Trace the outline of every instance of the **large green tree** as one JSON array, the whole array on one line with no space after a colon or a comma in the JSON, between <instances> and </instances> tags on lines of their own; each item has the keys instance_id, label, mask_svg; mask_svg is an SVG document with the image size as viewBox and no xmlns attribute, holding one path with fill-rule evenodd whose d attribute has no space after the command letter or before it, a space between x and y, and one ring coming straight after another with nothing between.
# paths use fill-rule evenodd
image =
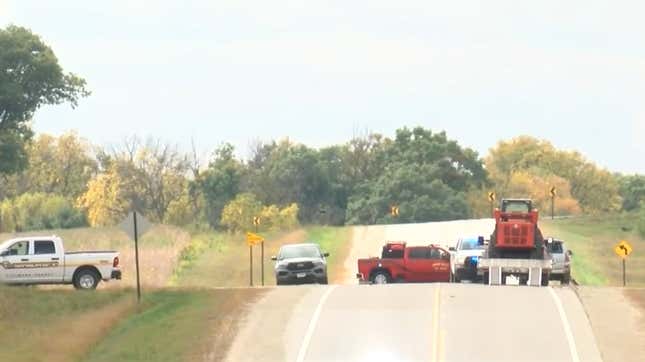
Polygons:
<instances>
[{"instance_id":1,"label":"large green tree","mask_svg":"<svg viewBox=\"0 0 645 362\"><path fill-rule=\"evenodd\" d=\"M354 188L348 202L347 213L347 222L351 224L365 224L393 222L417 222L466 218L471 214L466 199L466 192L471 189L480 187L486 181L486 173L476 152L467 148L462 148L454 140L449 140L444 132L436 133L420 127L412 129L404 128L397 130L395 140L384 139L371 157L376 171L374 175L363 180ZM392 217L388 212L393 205L398 206L401 214L397 217Z\"/></svg>"},{"instance_id":2,"label":"large green tree","mask_svg":"<svg viewBox=\"0 0 645 362\"><path fill-rule=\"evenodd\" d=\"M645 175L628 175L626 176L618 176L618 180L620 187L620 194L623 200L623 210L630 211L635 210L640 208L642 203L645 202Z\"/></svg>"},{"instance_id":3,"label":"large green tree","mask_svg":"<svg viewBox=\"0 0 645 362\"><path fill-rule=\"evenodd\" d=\"M0 174L10 174L24 169L27 164L26 144L33 135L29 122L37 110L43 105L69 103L75 108L80 97L90 95L85 86L85 80L71 73L64 73L53 51L36 35L26 28L11 25L4 29L0 29Z\"/></svg>"},{"instance_id":4,"label":"large green tree","mask_svg":"<svg viewBox=\"0 0 645 362\"><path fill-rule=\"evenodd\" d=\"M214 156L209 164L207 169L199 174L197 178L192 182L190 188L195 198L198 191L204 199L206 205L204 212L206 218L209 224L214 227L219 226L223 209L232 199L234 199L240 190L240 185L244 172L244 168L241 162L234 157L234 147L229 144L223 144L214 152Z\"/></svg>"}]
</instances>

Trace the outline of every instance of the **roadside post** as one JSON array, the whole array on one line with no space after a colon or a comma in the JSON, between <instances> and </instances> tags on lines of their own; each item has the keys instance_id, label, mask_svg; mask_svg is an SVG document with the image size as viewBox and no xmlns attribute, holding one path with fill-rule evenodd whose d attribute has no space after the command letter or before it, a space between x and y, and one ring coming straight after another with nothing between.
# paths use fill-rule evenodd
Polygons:
<instances>
[{"instance_id":1,"label":"roadside post","mask_svg":"<svg viewBox=\"0 0 645 362\"><path fill-rule=\"evenodd\" d=\"M247 232L246 236L246 240L249 247L249 258L250 256L249 264L250 268L249 269L249 273L250 286L253 286L253 255L252 250L253 246L264 242L264 238L257 234L249 232Z\"/></svg>"},{"instance_id":2,"label":"roadside post","mask_svg":"<svg viewBox=\"0 0 645 362\"><path fill-rule=\"evenodd\" d=\"M264 239L261 243L261 281L263 287L265 285L264 280ZM253 219L253 223L255 227L255 232L257 235L258 231L258 230L261 220L259 216L255 216Z\"/></svg>"},{"instance_id":3,"label":"roadside post","mask_svg":"<svg viewBox=\"0 0 645 362\"><path fill-rule=\"evenodd\" d=\"M614 252L622 259L622 268L623 286L626 287L626 261L627 257L631 254L633 250L630 244L627 241L623 240L616 244L614 248Z\"/></svg>"},{"instance_id":4,"label":"roadside post","mask_svg":"<svg viewBox=\"0 0 645 362\"><path fill-rule=\"evenodd\" d=\"M489 193L488 191L488 199L490 203L491 213L491 217L494 217L494 203L496 199L496 195L494 191L490 191Z\"/></svg>"},{"instance_id":5,"label":"roadside post","mask_svg":"<svg viewBox=\"0 0 645 362\"><path fill-rule=\"evenodd\" d=\"M554 217L554 202L557 192L557 190L555 186L552 186L549 191L551 198L551 218L553 221Z\"/></svg>"},{"instance_id":6,"label":"roadside post","mask_svg":"<svg viewBox=\"0 0 645 362\"><path fill-rule=\"evenodd\" d=\"M140 215L135 211L131 211L119 225L122 230L134 241L135 247L136 280L137 284L137 300L139 304L141 300L140 270L139 256L138 239L149 230L152 225L141 215Z\"/></svg>"}]
</instances>

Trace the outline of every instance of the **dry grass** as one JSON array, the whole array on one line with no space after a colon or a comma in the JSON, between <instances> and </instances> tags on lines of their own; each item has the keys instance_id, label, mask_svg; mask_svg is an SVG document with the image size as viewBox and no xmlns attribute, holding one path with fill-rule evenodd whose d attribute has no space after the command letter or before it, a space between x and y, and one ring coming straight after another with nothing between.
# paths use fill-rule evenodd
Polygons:
<instances>
[{"instance_id":1,"label":"dry grass","mask_svg":"<svg viewBox=\"0 0 645 362\"><path fill-rule=\"evenodd\" d=\"M572 272L575 279L580 283L586 285L600 285L622 286L622 261L614 252L614 246L621 240L626 240L630 242L634 250L632 254L627 260L627 286L645 286L645 240L637 234L635 226L639 216L635 214L625 214L611 215L589 216L551 221L547 219L540 221L540 225L545 236L553 236L563 239L574 253L572 261L573 265Z\"/></svg>"},{"instance_id":2,"label":"dry grass","mask_svg":"<svg viewBox=\"0 0 645 362\"><path fill-rule=\"evenodd\" d=\"M234 339L238 326L249 305L267 291L262 289L197 290L184 289L178 290L167 289L149 293L144 300L145 309L125 319L103 338L100 342L83 360L88 361L173 361L219 361L224 358Z\"/></svg>"},{"instance_id":3,"label":"dry grass","mask_svg":"<svg viewBox=\"0 0 645 362\"><path fill-rule=\"evenodd\" d=\"M136 285L136 275L134 242L123 232L118 227L112 228L85 228L23 233L17 234L0 234L0 241L17 236L42 235L57 235L63 238L67 250L71 251L94 250L115 250L120 252L121 268L123 272L123 279L119 282L102 283L100 288L117 288L132 287ZM156 225L147 233L143 236L139 243L139 254L141 282L144 287L164 287L172 274L181 250L190 243L191 237L189 233L179 228L165 225Z\"/></svg>"},{"instance_id":4,"label":"dry grass","mask_svg":"<svg viewBox=\"0 0 645 362\"><path fill-rule=\"evenodd\" d=\"M126 291L115 291L92 293L82 293L70 290L41 290L36 288L0 286L0 349L0 361L41 361L45 359L49 361L68 361L78 359L127 313L134 307L133 293Z\"/></svg>"},{"instance_id":5,"label":"dry grass","mask_svg":"<svg viewBox=\"0 0 645 362\"><path fill-rule=\"evenodd\" d=\"M213 235L216 240L194 261L192 265L176 277L175 285L189 287L237 287L249 285L249 248L243 236L221 233ZM265 277L265 285L275 285L275 278L273 272L273 264L269 257L276 255L281 245L288 243L295 243L305 241L307 234L302 228L294 231L282 233L275 235L266 235L265 248L265 261L264 265ZM260 264L261 246L253 246L254 285L261 285L261 273Z\"/></svg>"}]
</instances>

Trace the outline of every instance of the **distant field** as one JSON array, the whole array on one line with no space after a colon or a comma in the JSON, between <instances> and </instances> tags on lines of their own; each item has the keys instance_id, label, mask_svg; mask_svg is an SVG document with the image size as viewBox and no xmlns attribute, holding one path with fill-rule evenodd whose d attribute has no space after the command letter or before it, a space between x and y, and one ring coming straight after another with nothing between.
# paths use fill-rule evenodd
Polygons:
<instances>
[{"instance_id":1,"label":"distant field","mask_svg":"<svg viewBox=\"0 0 645 362\"><path fill-rule=\"evenodd\" d=\"M636 225L639 216L635 214L621 214L623 215L589 216L577 218L552 220L544 219L539 222L545 236L561 237L574 252L572 273L575 279L582 284L589 285L622 285L622 268L621 260L613 251L614 245L621 240L628 240L635 251L627 260L627 280L628 286L645 286L645 240L638 236Z\"/></svg>"}]
</instances>

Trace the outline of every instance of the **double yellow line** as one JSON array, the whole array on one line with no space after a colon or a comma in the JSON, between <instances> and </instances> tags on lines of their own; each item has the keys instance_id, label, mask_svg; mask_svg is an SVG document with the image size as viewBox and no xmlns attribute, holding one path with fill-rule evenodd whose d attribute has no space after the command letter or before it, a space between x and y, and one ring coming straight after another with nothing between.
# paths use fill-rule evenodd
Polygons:
<instances>
[{"instance_id":1,"label":"double yellow line","mask_svg":"<svg viewBox=\"0 0 645 362\"><path fill-rule=\"evenodd\" d=\"M440 290L441 284L437 284L434 294L433 308L432 317L432 348L431 352L432 358L432 362L440 362L444 361L445 357L445 353L444 349L445 343L445 335L444 331L440 329L440 302L441 294Z\"/></svg>"}]
</instances>

